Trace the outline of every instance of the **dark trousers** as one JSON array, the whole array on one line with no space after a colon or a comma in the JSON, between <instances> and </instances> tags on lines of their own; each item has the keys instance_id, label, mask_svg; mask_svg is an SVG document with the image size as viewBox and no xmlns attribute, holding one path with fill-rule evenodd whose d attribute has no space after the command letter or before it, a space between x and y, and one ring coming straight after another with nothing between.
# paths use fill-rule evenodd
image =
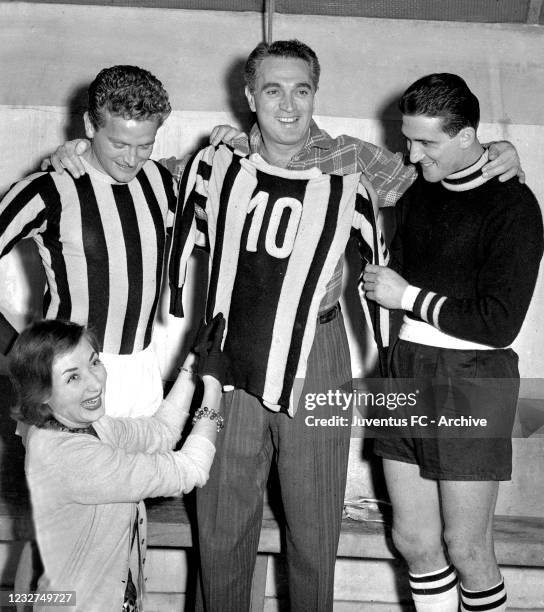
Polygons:
<instances>
[{"instance_id":1,"label":"dark trousers","mask_svg":"<svg viewBox=\"0 0 544 612\"><path fill-rule=\"evenodd\" d=\"M305 410L305 394L351 387L350 361L346 335L341 315L333 320L317 326L316 335L309 358L302 396L295 417L269 411L254 397L239 389L224 395L225 429L218 435L216 455L208 483L197 494L197 512L204 605L206 612L243 612L249 609L251 584L256 557L263 511L263 497L272 460L276 460L286 523L286 553L291 611L296 612L331 612L333 601L334 571L344 497L350 436L351 410L343 411L336 406L322 407L321 412ZM305 420L308 415L341 415L348 420L345 426L309 426Z\"/></svg>"}]
</instances>

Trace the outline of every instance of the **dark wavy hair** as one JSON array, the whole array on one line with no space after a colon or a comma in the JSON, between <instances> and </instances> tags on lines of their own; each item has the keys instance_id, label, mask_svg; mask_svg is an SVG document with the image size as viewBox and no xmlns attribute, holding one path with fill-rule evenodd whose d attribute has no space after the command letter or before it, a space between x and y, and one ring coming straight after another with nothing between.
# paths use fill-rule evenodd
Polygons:
<instances>
[{"instance_id":1,"label":"dark wavy hair","mask_svg":"<svg viewBox=\"0 0 544 612\"><path fill-rule=\"evenodd\" d=\"M104 126L104 111L123 118L140 120L157 119L159 127L165 120L171 111L171 107L167 93L162 84L153 74L137 66L123 65L117 65L100 71L88 89L88 111L90 119L95 129Z\"/></svg>"},{"instance_id":2,"label":"dark wavy hair","mask_svg":"<svg viewBox=\"0 0 544 612\"><path fill-rule=\"evenodd\" d=\"M309 46L296 39L290 40L280 40L269 44L263 42L257 45L247 58L244 71L244 80L250 92L254 93L257 73L259 63L267 57L278 57L300 59L308 63L310 70L312 82L315 90L317 90L320 76L320 65L316 54Z\"/></svg>"},{"instance_id":3,"label":"dark wavy hair","mask_svg":"<svg viewBox=\"0 0 544 612\"><path fill-rule=\"evenodd\" d=\"M466 127L478 128L480 117L480 109L478 100L468 87L465 81L457 75L448 73L435 73L423 77L415 82L405 91L400 100L399 109L403 115L423 115L442 118L442 130L451 137L456 136L460 130Z\"/></svg>"},{"instance_id":4,"label":"dark wavy hair","mask_svg":"<svg viewBox=\"0 0 544 612\"><path fill-rule=\"evenodd\" d=\"M8 363L11 380L17 395L16 403L11 410L11 416L19 421L40 427L52 416L52 411L46 401L52 390L52 368L55 358L73 350L84 336L95 350L100 350L95 336L84 327L75 323L61 320L40 320L31 324L17 338L8 356Z\"/></svg>"}]
</instances>

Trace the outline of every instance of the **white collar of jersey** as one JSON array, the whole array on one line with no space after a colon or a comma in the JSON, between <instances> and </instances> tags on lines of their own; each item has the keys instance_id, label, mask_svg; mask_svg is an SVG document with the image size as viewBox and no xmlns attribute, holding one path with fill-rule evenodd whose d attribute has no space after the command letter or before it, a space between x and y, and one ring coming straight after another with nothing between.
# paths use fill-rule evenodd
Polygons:
<instances>
[{"instance_id":1,"label":"white collar of jersey","mask_svg":"<svg viewBox=\"0 0 544 612\"><path fill-rule=\"evenodd\" d=\"M249 162L260 171L272 175L289 179L310 179L322 176L322 172L315 166L309 169L303 170L291 170L272 165L265 161L259 153L254 153L249 156ZM248 167L247 161L241 158L240 162L244 167Z\"/></svg>"},{"instance_id":2,"label":"white collar of jersey","mask_svg":"<svg viewBox=\"0 0 544 612\"><path fill-rule=\"evenodd\" d=\"M489 180L482 175L482 167L488 162L488 151L486 148L481 157L472 165L448 176L441 181L442 186L448 190L458 192L470 190L483 184Z\"/></svg>"}]
</instances>

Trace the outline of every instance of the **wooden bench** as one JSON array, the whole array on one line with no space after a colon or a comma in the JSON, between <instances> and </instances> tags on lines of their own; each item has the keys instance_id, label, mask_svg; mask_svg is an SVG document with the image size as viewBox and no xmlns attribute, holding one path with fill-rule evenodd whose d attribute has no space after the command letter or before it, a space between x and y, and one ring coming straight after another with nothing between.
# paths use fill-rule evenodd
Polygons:
<instances>
[{"instance_id":1,"label":"wooden bench","mask_svg":"<svg viewBox=\"0 0 544 612\"><path fill-rule=\"evenodd\" d=\"M494 533L496 553L499 564L528 567L544 567L544 518L515 516L495 516ZM184 500L176 499L147 500L146 504L148 509L148 546L153 547L187 549L193 546L193 529ZM389 525L382 523L357 521L345 517L342 524L338 553L338 557L357 559L392 559L396 556L391 542ZM263 610L267 572L268 555L282 553L280 525L267 509L264 515L253 582L251 611ZM23 500L4 495L0 502L0 541L23 541L32 538L33 532L28 504Z\"/></svg>"},{"instance_id":2,"label":"wooden bench","mask_svg":"<svg viewBox=\"0 0 544 612\"><path fill-rule=\"evenodd\" d=\"M494 533L496 553L499 564L532 567L544 567L544 518L534 517L495 516ZM152 500L147 503L148 511L148 546L183 548L192 547L192 535L190 521L182 499L165 499L158 502ZM338 553L338 557L384 559L392 559L396 557L390 537L390 526L383 523L359 521L343 518ZM281 553L281 543L280 528L276 520L265 511L258 549L259 553L276 554Z\"/></svg>"}]
</instances>

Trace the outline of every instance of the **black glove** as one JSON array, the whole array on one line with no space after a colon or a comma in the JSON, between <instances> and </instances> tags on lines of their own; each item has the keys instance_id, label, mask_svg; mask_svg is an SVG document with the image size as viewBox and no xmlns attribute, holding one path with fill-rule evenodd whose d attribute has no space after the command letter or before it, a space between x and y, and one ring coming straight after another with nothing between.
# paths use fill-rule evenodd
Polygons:
<instances>
[{"instance_id":1,"label":"black glove","mask_svg":"<svg viewBox=\"0 0 544 612\"><path fill-rule=\"evenodd\" d=\"M194 346L192 350L198 357L198 361L196 371L199 376L209 375L214 377L222 384L225 382L228 364L228 359L222 351L221 346L226 323L222 313L218 313L208 324L202 322L196 338Z\"/></svg>"}]
</instances>

